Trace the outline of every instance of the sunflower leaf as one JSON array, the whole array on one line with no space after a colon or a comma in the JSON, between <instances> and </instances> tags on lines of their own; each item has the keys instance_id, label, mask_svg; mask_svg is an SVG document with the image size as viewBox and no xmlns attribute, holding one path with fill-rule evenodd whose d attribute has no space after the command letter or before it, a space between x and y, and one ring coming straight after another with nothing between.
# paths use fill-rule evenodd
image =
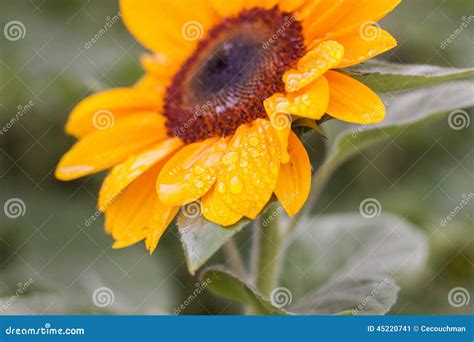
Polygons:
<instances>
[{"instance_id":1,"label":"sunflower leaf","mask_svg":"<svg viewBox=\"0 0 474 342\"><path fill-rule=\"evenodd\" d=\"M403 283L414 276L423 266L427 257L427 241L423 233L400 217L381 213L383 209L380 203L374 202L375 211L370 211L369 207L364 208L369 213L364 217L361 213L339 214L323 216L313 216L300 221L299 229L295 231L292 241L285 252L282 285L288 289L294 299L294 304L287 310L300 314L339 314L350 311L354 314L366 314L379 315L387 312L396 300L398 289L395 281Z\"/></svg>"},{"instance_id":2,"label":"sunflower leaf","mask_svg":"<svg viewBox=\"0 0 474 342\"><path fill-rule=\"evenodd\" d=\"M252 286L247 283L229 271L221 267L216 266L205 269L200 276L202 281L204 281L208 284L208 288L215 294L242 304L251 306L256 310L258 314L271 315L288 315L289 313L277 306L273 305L271 301L262 296L262 294Z\"/></svg>"},{"instance_id":3,"label":"sunflower leaf","mask_svg":"<svg viewBox=\"0 0 474 342\"><path fill-rule=\"evenodd\" d=\"M396 64L376 60L363 63L345 70L348 74L368 85L372 89L379 92L395 92L412 88L432 85L439 83L463 78L474 75L474 68L450 68L437 66L425 65Z\"/></svg>"},{"instance_id":4,"label":"sunflower leaf","mask_svg":"<svg viewBox=\"0 0 474 342\"><path fill-rule=\"evenodd\" d=\"M188 269L192 276L201 267L235 234L243 229L250 221L246 219L243 219L231 227L224 228L220 226L208 221L200 215L196 217L191 217L195 215L185 215L181 212L178 217L177 223L181 242L184 251Z\"/></svg>"},{"instance_id":5,"label":"sunflower leaf","mask_svg":"<svg viewBox=\"0 0 474 342\"><path fill-rule=\"evenodd\" d=\"M325 162L320 166L313 183L313 188L320 188L334 170L351 157L365 149L375 144L394 137L400 134L410 125L450 112L459 117L450 119L470 120L467 113L459 110L474 106L474 81L456 81L427 88L423 88L397 94L383 100L387 103L387 115L382 123L371 125L353 125L329 136L329 141L333 142ZM451 124L449 118L446 125Z\"/></svg>"},{"instance_id":6,"label":"sunflower leaf","mask_svg":"<svg viewBox=\"0 0 474 342\"><path fill-rule=\"evenodd\" d=\"M385 315L395 303L399 289L394 280L389 276L381 277L377 276L367 275L368 276L357 278L347 278L343 280L334 281L330 281L322 287L308 294L291 307L291 311L301 314L312 315L316 314L353 315Z\"/></svg>"}]
</instances>

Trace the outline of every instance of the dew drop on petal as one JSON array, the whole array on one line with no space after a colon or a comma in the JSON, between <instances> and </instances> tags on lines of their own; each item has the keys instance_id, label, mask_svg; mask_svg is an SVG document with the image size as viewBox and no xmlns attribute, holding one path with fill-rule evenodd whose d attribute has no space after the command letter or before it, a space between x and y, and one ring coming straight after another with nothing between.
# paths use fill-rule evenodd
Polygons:
<instances>
[{"instance_id":1,"label":"dew drop on petal","mask_svg":"<svg viewBox=\"0 0 474 342\"><path fill-rule=\"evenodd\" d=\"M257 137L251 137L249 140L249 145L254 147L258 145L259 141Z\"/></svg>"},{"instance_id":2,"label":"dew drop on petal","mask_svg":"<svg viewBox=\"0 0 474 342\"><path fill-rule=\"evenodd\" d=\"M224 194L226 192L226 188L224 183L223 182L219 182L217 185L217 191L222 194Z\"/></svg>"},{"instance_id":3,"label":"dew drop on petal","mask_svg":"<svg viewBox=\"0 0 474 342\"><path fill-rule=\"evenodd\" d=\"M236 194L241 193L244 185L243 183L238 176L234 176L234 177L230 179L229 184L229 189L232 194Z\"/></svg>"}]
</instances>

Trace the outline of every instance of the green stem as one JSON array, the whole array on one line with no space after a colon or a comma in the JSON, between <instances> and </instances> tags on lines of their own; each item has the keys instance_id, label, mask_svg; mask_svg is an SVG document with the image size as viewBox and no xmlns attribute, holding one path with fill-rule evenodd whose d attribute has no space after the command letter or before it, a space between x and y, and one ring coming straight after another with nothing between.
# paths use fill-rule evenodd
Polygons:
<instances>
[{"instance_id":1,"label":"green stem","mask_svg":"<svg viewBox=\"0 0 474 342\"><path fill-rule=\"evenodd\" d=\"M243 263L236 242L232 236L224 245L224 252L227 258L228 263L231 270L244 281L247 279L247 273Z\"/></svg>"},{"instance_id":2,"label":"green stem","mask_svg":"<svg viewBox=\"0 0 474 342\"><path fill-rule=\"evenodd\" d=\"M283 238L278 221L279 211L279 204L275 202L258 220L256 226L254 245L255 252L254 257L255 265L254 269L255 285L261 292L264 296L269 297L273 289L276 287L280 268L280 257Z\"/></svg>"}]
</instances>

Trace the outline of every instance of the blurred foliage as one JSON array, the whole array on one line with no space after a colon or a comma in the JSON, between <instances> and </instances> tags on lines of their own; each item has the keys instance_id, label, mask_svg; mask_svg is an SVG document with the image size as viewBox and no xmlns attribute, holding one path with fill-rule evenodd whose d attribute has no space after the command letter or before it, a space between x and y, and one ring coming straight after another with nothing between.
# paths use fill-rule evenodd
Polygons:
<instances>
[{"instance_id":1,"label":"blurred foliage","mask_svg":"<svg viewBox=\"0 0 474 342\"><path fill-rule=\"evenodd\" d=\"M18 20L25 24L26 34L23 40L9 41L0 36L0 125L4 126L21 107L32 101L35 105L5 134L0 136L0 204L13 197L21 198L26 203L26 215L15 220L0 214L0 296L7 296L16 291L17 283L35 279L32 291L51 287L69 294L58 297L44 309L25 303L22 312L35 311L54 313L54 308L76 296L82 304L65 304L70 310L82 312L91 304L91 288L119 282L132 293L132 302L121 301L122 288L116 295L117 312L128 309L132 313L148 312L147 307L171 313L193 293L197 280L188 274L175 228L170 228L154 255L147 256L142 245L119 251L108 248L113 241L104 234L102 216L88 226L85 221L95 213L95 201L102 176L95 176L68 183L57 182L52 175L56 162L74 140L63 133L63 126L70 111L79 100L100 89L132 84L142 73L137 57L143 50L119 21L88 50L85 45L118 10L116 1L56 0L0 0L0 23L2 27L11 20ZM473 136L473 113L470 109L471 126L458 132L449 128L446 117L410 127L393 140L365 151L342 167L327 186L315 212L358 211L359 204L364 198L375 197L382 203L383 211L395 213L422 227L427 233L430 243L429 263L424 272L413 278L410 285L403 287L392 314L460 314L468 312L472 307L454 308L447 301L449 289L458 286L466 287L473 296L473 202L466 207L444 228L440 223L459 203L462 195L474 192L472 177L474 173ZM474 23L443 50L439 45L459 27L463 18L474 14L474 3L470 0L406 0L381 24L398 38L399 47L383 57L396 63L413 63L463 67L472 67ZM206 293L200 295L185 308L184 314L221 314L240 313L235 305ZM248 245L250 229L246 229L237 237L240 245ZM76 285L89 295L80 297ZM316 150L311 159L319 160Z\"/></svg>"}]
</instances>

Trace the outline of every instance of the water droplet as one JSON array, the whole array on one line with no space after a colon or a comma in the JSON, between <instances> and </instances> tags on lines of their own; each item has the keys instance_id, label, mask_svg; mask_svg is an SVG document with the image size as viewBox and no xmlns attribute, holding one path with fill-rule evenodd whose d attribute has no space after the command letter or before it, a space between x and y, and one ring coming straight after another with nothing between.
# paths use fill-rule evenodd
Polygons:
<instances>
[{"instance_id":1,"label":"water droplet","mask_svg":"<svg viewBox=\"0 0 474 342\"><path fill-rule=\"evenodd\" d=\"M232 151L223 156L222 160L223 164L227 164L225 165L231 164L236 162L238 158L238 156L237 152Z\"/></svg>"},{"instance_id":2,"label":"water droplet","mask_svg":"<svg viewBox=\"0 0 474 342\"><path fill-rule=\"evenodd\" d=\"M204 182L198 179L196 181L195 179L194 186L199 189L203 187L204 186Z\"/></svg>"},{"instance_id":3,"label":"water droplet","mask_svg":"<svg viewBox=\"0 0 474 342\"><path fill-rule=\"evenodd\" d=\"M205 169L201 166L196 166L193 171L195 173L193 174L199 175L203 174L205 171Z\"/></svg>"},{"instance_id":4,"label":"water droplet","mask_svg":"<svg viewBox=\"0 0 474 342\"><path fill-rule=\"evenodd\" d=\"M219 182L217 185L217 191L222 194L224 194L226 192L226 188L224 183L223 182Z\"/></svg>"},{"instance_id":5,"label":"water droplet","mask_svg":"<svg viewBox=\"0 0 474 342\"><path fill-rule=\"evenodd\" d=\"M255 158L259 156L259 154L258 150L257 150L253 148L251 148L250 150L249 148L249 152L251 156L251 157Z\"/></svg>"},{"instance_id":6,"label":"water droplet","mask_svg":"<svg viewBox=\"0 0 474 342\"><path fill-rule=\"evenodd\" d=\"M238 176L234 176L229 182L229 189L232 194L236 194L241 193L243 188L243 184L239 177Z\"/></svg>"},{"instance_id":7,"label":"water droplet","mask_svg":"<svg viewBox=\"0 0 474 342\"><path fill-rule=\"evenodd\" d=\"M258 145L259 141L257 137L252 137L249 139L249 143L251 147L252 146L254 147Z\"/></svg>"},{"instance_id":8,"label":"water droplet","mask_svg":"<svg viewBox=\"0 0 474 342\"><path fill-rule=\"evenodd\" d=\"M253 179L253 183L255 186L259 186L261 182L262 181L258 178L259 176L257 172L255 174L254 172Z\"/></svg>"}]
</instances>

